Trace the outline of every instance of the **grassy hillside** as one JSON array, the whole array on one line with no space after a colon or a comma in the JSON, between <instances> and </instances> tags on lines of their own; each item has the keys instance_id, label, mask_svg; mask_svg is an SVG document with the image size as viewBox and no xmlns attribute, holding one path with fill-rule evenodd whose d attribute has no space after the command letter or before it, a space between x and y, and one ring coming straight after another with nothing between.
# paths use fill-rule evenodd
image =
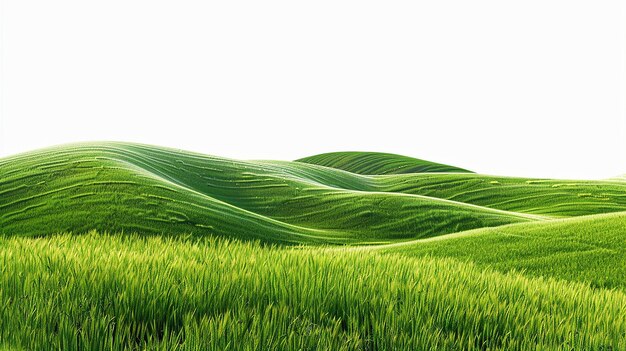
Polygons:
<instances>
[{"instance_id":1,"label":"grassy hillside","mask_svg":"<svg viewBox=\"0 0 626 351\"><path fill-rule=\"evenodd\" d=\"M410 256L432 256L451 257L504 271L517 270L536 276L548 276L587 283L594 287L626 289L626 212L612 214L591 216L568 219L479 229L443 237L439 240L428 240L392 246L381 247L381 251Z\"/></svg>"},{"instance_id":2,"label":"grassy hillside","mask_svg":"<svg viewBox=\"0 0 626 351\"><path fill-rule=\"evenodd\" d=\"M370 251L315 249L289 249L213 240L190 241L118 235L93 234L80 236L61 235L35 239L18 237L0 238L0 345L16 350L375 350L618 350L626 348L626 295L621 291L598 290L579 284L547 279L531 279L518 274L503 274L447 259L386 256Z\"/></svg>"},{"instance_id":3,"label":"grassy hillside","mask_svg":"<svg viewBox=\"0 0 626 351\"><path fill-rule=\"evenodd\" d=\"M330 153L293 161L242 161L153 146L125 143L86 143L49 148L0 159L0 350L510 350L626 350L626 182L621 178L598 181L531 179L474 174L462 169L397 155L374 153ZM346 247L319 244L351 244Z\"/></svg>"},{"instance_id":4,"label":"grassy hillside","mask_svg":"<svg viewBox=\"0 0 626 351\"><path fill-rule=\"evenodd\" d=\"M296 162L260 161L240 161L145 145L122 143L90 143L45 149L0 160L0 234L39 235L69 231L84 232L92 229L174 235L186 234L213 235L280 243L334 243L387 242L435 236L470 229L547 219L542 216L573 216L626 210L626 183L611 181L588 181L582 182L494 177L474 174L424 173L378 176L366 176L322 166Z\"/></svg>"},{"instance_id":5,"label":"grassy hillside","mask_svg":"<svg viewBox=\"0 0 626 351\"><path fill-rule=\"evenodd\" d=\"M428 196L509 211L560 217L577 216L622 211L626 211L626 184L623 177L618 177L604 181L540 179L494 176L473 173L457 167L440 164L399 155L369 152L334 152L302 158L296 161L344 170L357 174L370 175L388 175L383 177L366 177L370 190Z\"/></svg>"},{"instance_id":6,"label":"grassy hillside","mask_svg":"<svg viewBox=\"0 0 626 351\"><path fill-rule=\"evenodd\" d=\"M381 191L406 193L446 199L510 211L561 217L575 216L622 211L626 211L626 182L585 180L568 180L536 179L494 176L474 174L412 174L381 177L376 177L376 186Z\"/></svg>"},{"instance_id":7,"label":"grassy hillside","mask_svg":"<svg viewBox=\"0 0 626 351\"><path fill-rule=\"evenodd\" d=\"M408 194L377 191L372 179L333 169L297 163L239 161L144 145L121 143L99 143L66 146L37 151L0 160L0 212L0 234L39 235L62 232L84 232L91 229L126 232L213 235L280 243L334 243L385 242L432 236L469 229L536 220L542 217L502 211L453 201Z\"/></svg>"},{"instance_id":8,"label":"grassy hillside","mask_svg":"<svg viewBox=\"0 0 626 351\"><path fill-rule=\"evenodd\" d=\"M368 152L332 152L306 157L296 161L299 162L319 165L343 170L358 174L369 175L399 174L408 173L443 172L458 172L467 173L471 171L453 166L417 159L410 157L388 153Z\"/></svg>"}]
</instances>

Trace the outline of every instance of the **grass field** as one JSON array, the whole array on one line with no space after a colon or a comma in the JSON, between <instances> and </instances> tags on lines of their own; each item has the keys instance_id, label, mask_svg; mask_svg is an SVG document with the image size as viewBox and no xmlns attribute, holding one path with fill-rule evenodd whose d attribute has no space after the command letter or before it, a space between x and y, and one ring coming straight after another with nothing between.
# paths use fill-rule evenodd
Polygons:
<instances>
[{"instance_id":1,"label":"grass field","mask_svg":"<svg viewBox=\"0 0 626 351\"><path fill-rule=\"evenodd\" d=\"M511 270L520 271L533 276L549 276L586 283L593 287L626 289L626 212L612 214L587 216L538 223L518 224L493 228L479 229L446 236L444 240L433 240L386 246L379 248L384 252L401 254L409 256L453 257L463 261L470 261L480 265L506 272Z\"/></svg>"},{"instance_id":2,"label":"grass field","mask_svg":"<svg viewBox=\"0 0 626 351\"><path fill-rule=\"evenodd\" d=\"M0 159L0 350L537 350L626 350L626 184L621 176L606 180L569 180L531 179L476 174L460 168L392 154L344 152L318 155L294 161L241 161L146 145L108 142L59 146Z\"/></svg>"},{"instance_id":3,"label":"grass field","mask_svg":"<svg viewBox=\"0 0 626 351\"><path fill-rule=\"evenodd\" d=\"M368 252L302 248L297 250L212 240L185 242L170 239L92 234L82 236L54 236L38 239L15 237L1 240L0 260L3 268L0 295L0 334L4 342L31 350L49 347L53 349L182 349L186 350L269 349L462 349L473 350L496 349L623 349L626 345L625 295L622 291L595 290L585 285L547 279L531 279L518 274L502 274L446 259L383 256Z\"/></svg>"}]
</instances>

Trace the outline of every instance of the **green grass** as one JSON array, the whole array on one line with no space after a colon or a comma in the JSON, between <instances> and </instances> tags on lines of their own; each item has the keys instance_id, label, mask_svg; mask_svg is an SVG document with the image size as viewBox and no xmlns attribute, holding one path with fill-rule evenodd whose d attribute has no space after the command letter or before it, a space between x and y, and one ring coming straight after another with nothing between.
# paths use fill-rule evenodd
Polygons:
<instances>
[{"instance_id":1,"label":"green grass","mask_svg":"<svg viewBox=\"0 0 626 351\"><path fill-rule=\"evenodd\" d=\"M330 168L297 162L239 161L169 149L128 143L91 143L51 148L0 160L0 212L0 235L37 235L62 232L84 232L90 230L177 234L212 235L279 243L376 243L430 237L464 230L546 219L550 216L570 216L626 210L626 183L604 181L572 182L499 178L497 184L492 183L493 177L470 174L429 173L382 176L364 176Z\"/></svg>"},{"instance_id":2,"label":"green grass","mask_svg":"<svg viewBox=\"0 0 626 351\"><path fill-rule=\"evenodd\" d=\"M503 271L517 270L535 276L548 276L586 283L593 287L626 289L626 212L611 214L590 216L537 223L518 224L494 228L479 229L443 237L439 240L427 240L393 246L380 247L381 251L411 256L429 256L452 257L465 261L471 261L479 265Z\"/></svg>"},{"instance_id":3,"label":"green grass","mask_svg":"<svg viewBox=\"0 0 626 351\"><path fill-rule=\"evenodd\" d=\"M214 240L189 242L169 239L93 234L79 236L64 235L42 238L13 237L0 239L0 339L5 345L24 350L112 350L135 349L158 350L298 350L304 349L363 350L556 350L618 350L626 347L626 295L621 291L597 290L584 285L549 279L531 279L518 274L503 274L447 259L386 256L368 252L307 248L288 249Z\"/></svg>"},{"instance_id":4,"label":"green grass","mask_svg":"<svg viewBox=\"0 0 626 351\"><path fill-rule=\"evenodd\" d=\"M337 243L386 242L439 235L469 229L535 220L541 218L457 202L415 195L377 191L371 179L327 168L295 163L239 161L144 145L117 143L101 143L59 147L21 155L0 161L0 170L4 175L0 181L0 234L38 235L70 231L79 232L90 230L179 234L214 235L281 243Z\"/></svg>"},{"instance_id":5,"label":"green grass","mask_svg":"<svg viewBox=\"0 0 626 351\"><path fill-rule=\"evenodd\" d=\"M299 162L319 165L332 168L336 168L358 174L369 175L401 174L406 173L449 172L456 172L469 173L470 171L457 167L395 154L372 152L332 152L306 157L296 161Z\"/></svg>"},{"instance_id":6,"label":"green grass","mask_svg":"<svg viewBox=\"0 0 626 351\"><path fill-rule=\"evenodd\" d=\"M561 217L577 216L622 211L626 211L626 182L593 180L571 180L535 179L481 175L477 174L412 174L377 178L378 186L381 191L406 193L445 199L515 212Z\"/></svg>"},{"instance_id":7,"label":"green grass","mask_svg":"<svg viewBox=\"0 0 626 351\"><path fill-rule=\"evenodd\" d=\"M623 178L591 181L516 178L475 174L458 168L398 155L375 153L329 153L294 161L242 161L147 145L109 142L60 146L0 159L0 350L600 350L626 350L626 183Z\"/></svg>"}]
</instances>

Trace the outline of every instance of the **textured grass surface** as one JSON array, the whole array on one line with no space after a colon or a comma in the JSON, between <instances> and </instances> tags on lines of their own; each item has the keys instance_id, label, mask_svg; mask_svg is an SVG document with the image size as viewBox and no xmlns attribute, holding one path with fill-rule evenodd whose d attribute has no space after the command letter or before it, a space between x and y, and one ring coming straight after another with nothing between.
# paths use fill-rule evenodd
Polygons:
<instances>
[{"instance_id":1,"label":"textured grass surface","mask_svg":"<svg viewBox=\"0 0 626 351\"><path fill-rule=\"evenodd\" d=\"M314 156L301 162L240 161L145 145L122 143L90 143L57 147L0 159L0 350L452 350L626 350L626 184L621 177L602 181L570 181L489 176L397 155L370 153L337 153ZM328 247L319 244L350 244L354 246ZM55 235L66 231L84 235Z\"/></svg>"},{"instance_id":2,"label":"textured grass surface","mask_svg":"<svg viewBox=\"0 0 626 351\"><path fill-rule=\"evenodd\" d=\"M569 180L535 179L493 176L474 174L411 174L376 178L378 188L382 191L408 193L446 199L510 211L561 217L575 216L622 211L626 211L626 182L590 180Z\"/></svg>"},{"instance_id":3,"label":"textured grass surface","mask_svg":"<svg viewBox=\"0 0 626 351\"><path fill-rule=\"evenodd\" d=\"M399 174L408 173L445 172L458 172L467 173L471 171L453 166L422 160L400 155L386 153L370 152L332 152L306 157L296 161L299 162L319 165L343 170L358 174L369 175Z\"/></svg>"},{"instance_id":4,"label":"textured grass surface","mask_svg":"<svg viewBox=\"0 0 626 351\"><path fill-rule=\"evenodd\" d=\"M530 279L518 274L502 274L446 259L385 256L372 251L272 248L249 244L215 241L188 242L131 236L80 235L39 238L0 238L0 344L26 350L113 350L132 349L163 350L299 350L303 349L336 350L572 350L620 350L626 348L626 295L620 291L598 290L579 284L547 279Z\"/></svg>"},{"instance_id":5,"label":"textured grass surface","mask_svg":"<svg viewBox=\"0 0 626 351\"><path fill-rule=\"evenodd\" d=\"M150 146L120 143L99 143L58 147L20 155L0 160L0 233L30 235L64 232L84 232L92 229L174 235L180 234L213 235L280 243L345 243L388 242L435 236L464 230L545 219L540 215L569 216L626 210L626 183L604 181L570 182L482 176L471 174L411 174L380 176L365 176L325 167L296 162L258 161L239 161Z\"/></svg>"},{"instance_id":6,"label":"textured grass surface","mask_svg":"<svg viewBox=\"0 0 626 351\"><path fill-rule=\"evenodd\" d=\"M443 237L439 240L426 241L381 248L383 252L398 253L409 256L429 256L452 257L503 271L518 270L534 276L548 276L586 283L594 287L626 289L626 212L612 214L591 216L537 223L511 225L495 228L480 229Z\"/></svg>"},{"instance_id":7,"label":"textured grass surface","mask_svg":"<svg viewBox=\"0 0 626 351\"><path fill-rule=\"evenodd\" d=\"M38 235L70 231L83 232L91 229L147 233L217 235L284 243L321 243L385 242L438 235L468 229L534 220L536 217L486 208L469 204L409 194L378 192L373 185L373 180L346 172L296 163L238 161L143 145L115 143L102 143L61 147L20 155L0 161L0 170L3 176L0 182L0 232L7 234Z\"/></svg>"},{"instance_id":8,"label":"textured grass surface","mask_svg":"<svg viewBox=\"0 0 626 351\"><path fill-rule=\"evenodd\" d=\"M616 177L605 181L585 180L571 180L537 179L495 176L476 174L463 169L399 155L368 152L334 152L304 158L297 161L345 170L358 174L381 175L389 175L382 177L369 177L369 187L377 191L413 194L445 199L509 211L561 217L586 215L626 210L626 177Z\"/></svg>"}]
</instances>

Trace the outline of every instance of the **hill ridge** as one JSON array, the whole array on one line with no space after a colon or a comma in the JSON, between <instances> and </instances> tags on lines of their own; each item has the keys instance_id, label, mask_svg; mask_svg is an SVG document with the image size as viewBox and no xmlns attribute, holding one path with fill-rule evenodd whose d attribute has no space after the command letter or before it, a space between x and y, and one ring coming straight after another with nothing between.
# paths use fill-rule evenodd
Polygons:
<instances>
[{"instance_id":1,"label":"hill ridge","mask_svg":"<svg viewBox=\"0 0 626 351\"><path fill-rule=\"evenodd\" d=\"M520 186L506 183L517 179L496 178L470 173L415 173L391 175L362 175L314 164L280 161L242 161L150 145L118 142L95 142L57 146L0 159L0 233L35 235L57 232L99 230L155 233L170 232L214 235L281 243L368 243L401 241L441 235L470 229L549 219L556 215L569 215L567 208L575 208L578 214L626 210L626 197L614 196L610 203L605 199L609 191L618 194L626 186L612 182L583 184L585 189L595 189L604 197L576 196L580 190L570 184L540 187L535 179L523 183L529 189L537 192L540 202L520 207L519 203L528 200L512 191ZM472 191L462 188L456 191L454 184L475 184ZM493 203L492 199L509 199ZM502 205L510 201L516 206ZM453 192L441 193L452 188Z\"/></svg>"},{"instance_id":2,"label":"hill ridge","mask_svg":"<svg viewBox=\"0 0 626 351\"><path fill-rule=\"evenodd\" d=\"M397 154L380 152L350 151L342 151L338 152L330 152L306 157L298 159L294 162L310 163L343 170L358 174L367 175L375 175L396 174L441 172L472 173L472 172L462 168Z\"/></svg>"},{"instance_id":3,"label":"hill ridge","mask_svg":"<svg viewBox=\"0 0 626 351\"><path fill-rule=\"evenodd\" d=\"M0 170L6 175L0 183L0 192L5 195L0 201L0 220L3 233L41 234L46 230L60 232L96 229L150 231L168 230L228 235L235 231L243 231L252 238L282 242L291 241L340 243L401 240L413 237L435 235L460 228L497 225L537 218L532 216L416 195L366 191L370 187L364 179L348 173L295 164L283 165L233 160L138 144L120 143L82 143L77 145L63 146L26 153L0 162ZM82 213L85 218L68 219L66 212ZM246 225L262 233L252 233L253 229L242 227L241 222L256 221L255 225ZM49 222L58 223L50 229ZM88 219L94 222L91 228Z\"/></svg>"}]
</instances>

